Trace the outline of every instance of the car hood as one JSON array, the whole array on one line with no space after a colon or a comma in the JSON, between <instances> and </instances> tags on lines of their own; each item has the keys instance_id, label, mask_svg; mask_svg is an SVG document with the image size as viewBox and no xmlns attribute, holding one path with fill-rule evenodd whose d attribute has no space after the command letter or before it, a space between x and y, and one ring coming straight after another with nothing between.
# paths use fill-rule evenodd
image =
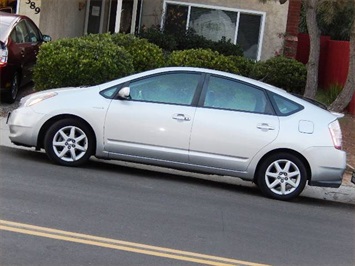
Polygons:
<instances>
[{"instance_id":1,"label":"car hood","mask_svg":"<svg viewBox=\"0 0 355 266\"><path fill-rule=\"evenodd\" d=\"M83 93L83 91L95 90L99 90L101 88L98 86L94 86L90 87L69 87L50 89L41 91L30 94L20 99L20 106L21 106L26 102L31 99L37 97L51 93L57 93L58 95L67 94L74 94L79 93L77 92Z\"/></svg>"}]
</instances>

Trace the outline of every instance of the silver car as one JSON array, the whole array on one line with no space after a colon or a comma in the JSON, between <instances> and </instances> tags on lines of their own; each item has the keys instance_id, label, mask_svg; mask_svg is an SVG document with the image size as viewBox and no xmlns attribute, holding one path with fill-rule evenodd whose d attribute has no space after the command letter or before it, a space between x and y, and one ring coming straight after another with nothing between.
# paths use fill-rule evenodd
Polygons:
<instances>
[{"instance_id":1,"label":"silver car","mask_svg":"<svg viewBox=\"0 0 355 266\"><path fill-rule=\"evenodd\" d=\"M332 113L308 101L267 84L233 74L198 68L176 67L157 69L137 74L92 87L54 89L32 94L22 99L19 108L13 111L8 118L11 141L16 144L38 148L44 148L49 158L57 164L68 166L77 166L87 162L92 155L102 159L121 160L181 169L190 171L233 176L254 182L266 196L283 200L289 200L299 195L307 184L316 186L339 187L346 167L346 155L342 148L342 135L338 120L341 115Z\"/></svg>"}]
</instances>

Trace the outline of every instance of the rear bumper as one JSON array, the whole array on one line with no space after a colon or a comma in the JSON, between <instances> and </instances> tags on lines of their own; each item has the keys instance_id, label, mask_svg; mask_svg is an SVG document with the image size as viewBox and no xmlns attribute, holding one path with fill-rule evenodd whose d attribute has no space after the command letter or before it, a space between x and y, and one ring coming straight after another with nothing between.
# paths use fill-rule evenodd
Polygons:
<instances>
[{"instance_id":1,"label":"rear bumper","mask_svg":"<svg viewBox=\"0 0 355 266\"><path fill-rule=\"evenodd\" d=\"M311 177L308 183L312 186L328 187L337 188L341 185L344 173L346 169L346 154L344 151L335 149L334 147L314 147L305 151L306 157L309 161L311 168Z\"/></svg>"}]
</instances>

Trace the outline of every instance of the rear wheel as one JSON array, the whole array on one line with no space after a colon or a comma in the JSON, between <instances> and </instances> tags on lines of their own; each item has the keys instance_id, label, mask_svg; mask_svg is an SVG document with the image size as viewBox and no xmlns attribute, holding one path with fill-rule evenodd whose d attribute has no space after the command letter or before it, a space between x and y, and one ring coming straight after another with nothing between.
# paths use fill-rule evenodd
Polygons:
<instances>
[{"instance_id":1,"label":"rear wheel","mask_svg":"<svg viewBox=\"0 0 355 266\"><path fill-rule=\"evenodd\" d=\"M71 119L65 119L58 121L51 126L45 136L44 145L47 155L51 160L58 164L68 166L77 166L87 162L92 154L93 148L93 134L86 124L78 120L70 118Z\"/></svg>"},{"instance_id":2,"label":"rear wheel","mask_svg":"<svg viewBox=\"0 0 355 266\"><path fill-rule=\"evenodd\" d=\"M258 171L257 176L257 182L259 187L263 194L267 196L275 199L284 200L289 200L294 198L298 196L303 190L305 186L307 179L307 173L306 168L304 164L299 158L294 155L286 153L272 155L265 160L261 165Z\"/></svg>"},{"instance_id":3,"label":"rear wheel","mask_svg":"<svg viewBox=\"0 0 355 266\"><path fill-rule=\"evenodd\" d=\"M19 75L16 71L11 82L11 87L9 91L4 95L4 101L8 103L14 103L17 97L19 89L19 81L20 83L19 76Z\"/></svg>"}]
</instances>

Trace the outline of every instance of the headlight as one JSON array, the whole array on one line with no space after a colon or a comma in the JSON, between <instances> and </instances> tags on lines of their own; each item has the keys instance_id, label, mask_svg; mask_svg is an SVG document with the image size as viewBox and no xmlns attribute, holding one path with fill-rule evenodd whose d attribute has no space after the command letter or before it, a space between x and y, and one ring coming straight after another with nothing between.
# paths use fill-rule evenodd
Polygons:
<instances>
[{"instance_id":1,"label":"headlight","mask_svg":"<svg viewBox=\"0 0 355 266\"><path fill-rule=\"evenodd\" d=\"M56 92L48 92L46 93L41 93L37 95L30 96L29 98L24 98L24 102L21 101L20 105L22 105L28 107L33 105L38 104L38 103L50 98L54 97L55 96L59 94Z\"/></svg>"}]
</instances>

